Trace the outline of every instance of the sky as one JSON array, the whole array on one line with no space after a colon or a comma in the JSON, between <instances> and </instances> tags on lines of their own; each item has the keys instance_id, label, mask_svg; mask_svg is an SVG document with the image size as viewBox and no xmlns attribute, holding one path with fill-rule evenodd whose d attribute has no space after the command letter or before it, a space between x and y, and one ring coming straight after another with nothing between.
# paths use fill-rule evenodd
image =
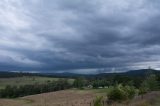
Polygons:
<instances>
[{"instance_id":1,"label":"sky","mask_svg":"<svg viewBox=\"0 0 160 106\"><path fill-rule=\"evenodd\" d=\"M109 72L118 72L136 69L140 69L150 67L157 69L160 69L160 1L158 0L86 0L0 0L0 71L15 71L38 72L65 72L86 73Z\"/></svg>"}]
</instances>

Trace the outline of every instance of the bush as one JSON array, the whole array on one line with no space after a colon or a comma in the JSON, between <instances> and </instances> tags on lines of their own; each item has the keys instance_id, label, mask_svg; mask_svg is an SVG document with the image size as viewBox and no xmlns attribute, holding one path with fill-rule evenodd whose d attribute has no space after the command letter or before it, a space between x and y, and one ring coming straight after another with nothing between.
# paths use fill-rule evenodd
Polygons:
<instances>
[{"instance_id":1,"label":"bush","mask_svg":"<svg viewBox=\"0 0 160 106\"><path fill-rule=\"evenodd\" d=\"M120 85L116 86L113 88L111 90L108 94L109 95L107 95L109 100L118 101L119 102L124 100L131 99L135 96L135 91L134 87L126 86L125 86Z\"/></svg>"},{"instance_id":2,"label":"bush","mask_svg":"<svg viewBox=\"0 0 160 106\"><path fill-rule=\"evenodd\" d=\"M115 87L107 94L109 95L107 95L109 100L119 101L124 100L126 99L126 95L125 92L117 87Z\"/></svg>"},{"instance_id":3,"label":"bush","mask_svg":"<svg viewBox=\"0 0 160 106\"><path fill-rule=\"evenodd\" d=\"M139 90L139 95L142 95L147 93L148 92L147 88L143 87L140 87Z\"/></svg>"},{"instance_id":4,"label":"bush","mask_svg":"<svg viewBox=\"0 0 160 106\"><path fill-rule=\"evenodd\" d=\"M134 98L134 97L136 93L136 91L134 87L130 86L126 86L123 88L127 95L127 98L130 99Z\"/></svg>"},{"instance_id":5,"label":"bush","mask_svg":"<svg viewBox=\"0 0 160 106\"><path fill-rule=\"evenodd\" d=\"M102 106L102 101L103 97L102 96L100 97L96 97L96 98L94 102L94 106Z\"/></svg>"}]
</instances>

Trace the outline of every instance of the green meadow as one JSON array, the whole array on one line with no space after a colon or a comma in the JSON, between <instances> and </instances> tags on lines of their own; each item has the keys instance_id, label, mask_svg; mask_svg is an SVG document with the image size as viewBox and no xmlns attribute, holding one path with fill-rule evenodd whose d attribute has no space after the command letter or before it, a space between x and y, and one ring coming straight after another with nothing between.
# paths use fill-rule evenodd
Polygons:
<instances>
[{"instance_id":1,"label":"green meadow","mask_svg":"<svg viewBox=\"0 0 160 106\"><path fill-rule=\"evenodd\" d=\"M7 85L14 86L27 85L42 84L49 82L56 81L62 78L54 78L46 77L32 76L23 76L25 77L21 77L9 78L0 78L0 89L2 89L6 87ZM72 79L68 79L68 80L71 84L74 80Z\"/></svg>"}]
</instances>

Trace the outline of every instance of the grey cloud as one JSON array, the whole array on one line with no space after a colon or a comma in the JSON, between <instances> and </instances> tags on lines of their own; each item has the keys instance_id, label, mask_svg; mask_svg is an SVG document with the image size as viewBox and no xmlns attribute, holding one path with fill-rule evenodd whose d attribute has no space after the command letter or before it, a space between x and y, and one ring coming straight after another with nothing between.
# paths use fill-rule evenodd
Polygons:
<instances>
[{"instance_id":1,"label":"grey cloud","mask_svg":"<svg viewBox=\"0 0 160 106\"><path fill-rule=\"evenodd\" d=\"M95 0L91 1L81 0L70 1L62 0L37 0L33 1L29 0L14 0L10 1L2 0L0 4L1 5L0 10L0 56L1 59L0 64L0 70L11 70L34 71L51 71L55 72L60 71L72 71L78 72L84 70L89 72L101 69L105 69L110 71L114 68L118 71L123 71L129 69L152 66L155 68L159 68L159 42L160 27L159 23L160 11L158 0L154 1L144 0L139 0L135 2L134 0Z\"/></svg>"}]
</instances>

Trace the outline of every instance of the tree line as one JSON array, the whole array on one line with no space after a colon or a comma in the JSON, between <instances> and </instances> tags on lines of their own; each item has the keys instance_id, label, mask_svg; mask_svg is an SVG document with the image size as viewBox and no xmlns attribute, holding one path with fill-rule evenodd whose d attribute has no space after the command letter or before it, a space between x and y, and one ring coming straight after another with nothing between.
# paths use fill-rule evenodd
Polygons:
<instances>
[{"instance_id":1,"label":"tree line","mask_svg":"<svg viewBox=\"0 0 160 106\"><path fill-rule=\"evenodd\" d=\"M9 85L4 88L6 89L1 89L0 92L0 98L11 98L22 97L24 96L37 94L49 92L62 90L71 88L72 86L69 82L69 81L65 79L61 79L57 81L48 82L45 84L41 84L27 85L15 86L11 86Z\"/></svg>"}]
</instances>

